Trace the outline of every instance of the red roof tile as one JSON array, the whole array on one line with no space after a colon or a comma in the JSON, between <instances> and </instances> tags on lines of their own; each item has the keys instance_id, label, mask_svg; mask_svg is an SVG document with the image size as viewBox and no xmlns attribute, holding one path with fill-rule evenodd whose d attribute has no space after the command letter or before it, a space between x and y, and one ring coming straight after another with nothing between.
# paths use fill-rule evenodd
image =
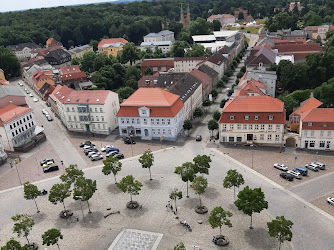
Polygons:
<instances>
[{"instance_id":1,"label":"red roof tile","mask_svg":"<svg viewBox=\"0 0 334 250\"><path fill-rule=\"evenodd\" d=\"M110 38L108 39L104 39L99 42L98 46L99 48L103 46L105 44L114 44L120 42L124 44L128 43L128 41L123 38Z\"/></svg>"},{"instance_id":2,"label":"red roof tile","mask_svg":"<svg viewBox=\"0 0 334 250\"><path fill-rule=\"evenodd\" d=\"M178 57L174 58L174 61L202 61L206 60L206 57Z\"/></svg>"},{"instance_id":3,"label":"red roof tile","mask_svg":"<svg viewBox=\"0 0 334 250\"><path fill-rule=\"evenodd\" d=\"M168 58L164 59L144 59L142 63L141 62L141 67L154 67L154 66L158 67L163 66L170 67L174 67L174 58Z\"/></svg>"},{"instance_id":4,"label":"red roof tile","mask_svg":"<svg viewBox=\"0 0 334 250\"><path fill-rule=\"evenodd\" d=\"M81 72L81 71L78 65L71 65L73 66L60 67L60 70L61 74L64 74L77 72Z\"/></svg>"},{"instance_id":5,"label":"red roof tile","mask_svg":"<svg viewBox=\"0 0 334 250\"><path fill-rule=\"evenodd\" d=\"M191 76L192 75L201 81L203 86L202 87L203 89L210 83L211 79L208 75L201 71L197 69L195 69L190 72Z\"/></svg>"},{"instance_id":6,"label":"red roof tile","mask_svg":"<svg viewBox=\"0 0 334 250\"><path fill-rule=\"evenodd\" d=\"M279 53L288 52L308 52L310 53L319 52L321 51L319 43L307 43L303 44L293 44L275 45L273 48L278 50Z\"/></svg>"},{"instance_id":7,"label":"red roof tile","mask_svg":"<svg viewBox=\"0 0 334 250\"><path fill-rule=\"evenodd\" d=\"M3 123L7 123L33 110L27 107L17 106L13 104L10 104L5 107L0 109L0 113L1 125L3 125Z\"/></svg>"},{"instance_id":8,"label":"red roof tile","mask_svg":"<svg viewBox=\"0 0 334 250\"><path fill-rule=\"evenodd\" d=\"M87 76L85 72L72 72L74 73L70 73L62 74L61 76L61 80L64 81L78 79L83 78L87 78Z\"/></svg>"},{"instance_id":9,"label":"red roof tile","mask_svg":"<svg viewBox=\"0 0 334 250\"><path fill-rule=\"evenodd\" d=\"M305 112L318 107L323 104L322 102L313 97L310 97L310 98L306 100L301 103L300 102L300 107L299 107L295 110L294 111L291 115L300 115Z\"/></svg>"},{"instance_id":10,"label":"red roof tile","mask_svg":"<svg viewBox=\"0 0 334 250\"><path fill-rule=\"evenodd\" d=\"M315 108L301 114L301 120L304 122L334 122L334 109L332 108Z\"/></svg>"},{"instance_id":11,"label":"red roof tile","mask_svg":"<svg viewBox=\"0 0 334 250\"><path fill-rule=\"evenodd\" d=\"M266 88L263 84L262 84L256 81L252 78L249 80L248 80L242 84L242 88L236 93L236 96L249 96L249 94L257 93L258 94L261 96L265 96L265 95L259 88L267 89ZM257 83L259 84L256 84Z\"/></svg>"}]
</instances>

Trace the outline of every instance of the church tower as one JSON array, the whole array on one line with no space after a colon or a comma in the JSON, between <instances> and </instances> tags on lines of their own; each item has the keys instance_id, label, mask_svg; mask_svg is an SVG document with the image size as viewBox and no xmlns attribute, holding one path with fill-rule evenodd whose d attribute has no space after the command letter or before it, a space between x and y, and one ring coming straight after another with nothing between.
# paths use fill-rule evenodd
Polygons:
<instances>
[{"instance_id":1,"label":"church tower","mask_svg":"<svg viewBox=\"0 0 334 250\"><path fill-rule=\"evenodd\" d=\"M184 15L183 8L181 4L180 19L181 24L182 22L183 28L187 28L190 22L190 9L188 4L187 11L187 15L185 19Z\"/></svg>"},{"instance_id":2,"label":"church tower","mask_svg":"<svg viewBox=\"0 0 334 250\"><path fill-rule=\"evenodd\" d=\"M190 10L189 5L188 3L187 11L186 24L187 27L190 23Z\"/></svg>"}]
</instances>

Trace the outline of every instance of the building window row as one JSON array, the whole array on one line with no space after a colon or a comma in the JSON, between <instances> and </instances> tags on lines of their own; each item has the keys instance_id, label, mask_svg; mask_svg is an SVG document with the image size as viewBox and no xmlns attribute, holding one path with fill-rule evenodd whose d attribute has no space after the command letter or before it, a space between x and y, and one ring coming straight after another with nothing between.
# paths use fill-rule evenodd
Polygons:
<instances>
[{"instance_id":1,"label":"building window row","mask_svg":"<svg viewBox=\"0 0 334 250\"><path fill-rule=\"evenodd\" d=\"M308 136L310 133L310 136L314 136L315 132L314 130L304 130L304 136ZM332 131L328 130L326 134L327 134L327 137L331 137L332 133ZM325 135L325 131L320 131L320 137L323 137Z\"/></svg>"},{"instance_id":2,"label":"building window row","mask_svg":"<svg viewBox=\"0 0 334 250\"><path fill-rule=\"evenodd\" d=\"M150 119L151 124L154 125L171 125L171 119ZM121 123L124 124L140 124L140 120L138 117L137 119L133 118L121 118ZM145 118L144 117L143 122L146 126L147 124L147 119ZM102 119L104 119L103 117Z\"/></svg>"},{"instance_id":3,"label":"building window row","mask_svg":"<svg viewBox=\"0 0 334 250\"><path fill-rule=\"evenodd\" d=\"M241 127L244 130L265 130L265 125L263 124L237 124L237 130L241 130ZM268 130L271 131L273 130L273 126L272 124L268 124ZM222 129L225 130L227 129L227 124L222 124ZM276 131L280 130L281 129L281 125L276 125ZM229 127L230 130L233 130L234 128L234 124L230 124Z\"/></svg>"},{"instance_id":4,"label":"building window row","mask_svg":"<svg viewBox=\"0 0 334 250\"><path fill-rule=\"evenodd\" d=\"M244 115L244 120L249 120L251 116L249 115ZM268 115L268 120L273 120L274 116L275 115ZM259 117L261 116L257 115L254 115L254 120L259 120ZM234 120L235 119L235 115L230 115L230 120Z\"/></svg>"},{"instance_id":5,"label":"building window row","mask_svg":"<svg viewBox=\"0 0 334 250\"><path fill-rule=\"evenodd\" d=\"M12 132L12 135L13 137L25 131L34 126L34 122L32 122L34 121L30 122L19 128Z\"/></svg>"},{"instance_id":6,"label":"building window row","mask_svg":"<svg viewBox=\"0 0 334 250\"><path fill-rule=\"evenodd\" d=\"M24 122L28 121L32 119L32 115L31 114L27 116L20 119L20 120L9 125L10 129L16 128L18 126L22 125L23 123Z\"/></svg>"}]
</instances>

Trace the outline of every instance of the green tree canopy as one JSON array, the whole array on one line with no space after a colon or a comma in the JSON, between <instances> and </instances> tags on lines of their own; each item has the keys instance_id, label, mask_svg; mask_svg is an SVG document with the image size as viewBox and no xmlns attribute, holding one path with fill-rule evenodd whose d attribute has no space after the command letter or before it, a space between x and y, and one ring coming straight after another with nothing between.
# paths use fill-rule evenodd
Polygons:
<instances>
[{"instance_id":1,"label":"green tree canopy","mask_svg":"<svg viewBox=\"0 0 334 250\"><path fill-rule=\"evenodd\" d=\"M189 131L191 129L192 129L193 126L191 120L184 120L184 122L183 126L184 130Z\"/></svg>"},{"instance_id":2,"label":"green tree canopy","mask_svg":"<svg viewBox=\"0 0 334 250\"><path fill-rule=\"evenodd\" d=\"M180 191L176 188L173 188L175 189L170 193L169 198L170 196L170 199L174 200L175 204L176 214L177 216L177 200L179 200L183 198L182 191Z\"/></svg>"},{"instance_id":3,"label":"green tree canopy","mask_svg":"<svg viewBox=\"0 0 334 250\"><path fill-rule=\"evenodd\" d=\"M290 220L286 220L284 216L278 216L277 215L276 220L272 220L271 222L267 222L268 230L269 235L278 239L279 245L279 250L280 248L282 243L287 240L287 241L291 241L292 239L292 233L291 229L293 225L293 224Z\"/></svg>"},{"instance_id":4,"label":"green tree canopy","mask_svg":"<svg viewBox=\"0 0 334 250\"><path fill-rule=\"evenodd\" d=\"M29 215L25 214L18 214L10 218L14 221L13 232L16 233L17 233L18 237L21 237L23 235L26 239L28 243L29 246L30 244L28 237L29 234L32 228L35 223L33 219Z\"/></svg>"},{"instance_id":5,"label":"green tree canopy","mask_svg":"<svg viewBox=\"0 0 334 250\"><path fill-rule=\"evenodd\" d=\"M227 174L223 182L223 187L225 188L229 188L234 187L234 200L235 198L235 187L239 187L244 184L244 181L243 176L234 169L229 169L231 170L228 170Z\"/></svg>"},{"instance_id":6,"label":"green tree canopy","mask_svg":"<svg viewBox=\"0 0 334 250\"><path fill-rule=\"evenodd\" d=\"M134 195L138 195L141 188L143 186L142 183L135 179L132 175L129 175L125 177L118 183L117 184L118 188L122 190L124 193L126 192L130 194L131 200L130 200L132 203L132 196Z\"/></svg>"},{"instance_id":7,"label":"green tree canopy","mask_svg":"<svg viewBox=\"0 0 334 250\"><path fill-rule=\"evenodd\" d=\"M139 59L139 50L135 45L134 43L128 42L123 47L121 58L121 60L125 63L129 61L130 61L130 65L134 64L132 63Z\"/></svg>"},{"instance_id":8,"label":"green tree canopy","mask_svg":"<svg viewBox=\"0 0 334 250\"><path fill-rule=\"evenodd\" d=\"M212 131L219 128L218 122L215 120L213 119L209 121L208 124L208 129Z\"/></svg>"},{"instance_id":9,"label":"green tree canopy","mask_svg":"<svg viewBox=\"0 0 334 250\"><path fill-rule=\"evenodd\" d=\"M20 63L18 59L13 53L10 48L5 48L7 47L0 46L0 70L1 68L4 72L6 78L15 77L20 75Z\"/></svg>"},{"instance_id":10,"label":"green tree canopy","mask_svg":"<svg viewBox=\"0 0 334 250\"><path fill-rule=\"evenodd\" d=\"M21 246L21 244L17 241L16 241L13 239L12 239L8 241L5 246L1 247L1 250L28 250L28 247L26 246Z\"/></svg>"},{"instance_id":11,"label":"green tree canopy","mask_svg":"<svg viewBox=\"0 0 334 250\"><path fill-rule=\"evenodd\" d=\"M185 163L184 163L180 166L176 167L174 173L179 174L181 177L182 181L187 183L187 198L189 198L188 189L189 181L192 182L196 176L196 169L195 164L194 164L191 162L187 162Z\"/></svg>"},{"instance_id":12,"label":"green tree canopy","mask_svg":"<svg viewBox=\"0 0 334 250\"><path fill-rule=\"evenodd\" d=\"M89 209L89 213L91 213L90 207L88 202L91 198L97 189L96 186L96 180L87 179L84 177L78 177L76 180L73 191L73 196L74 200L86 201Z\"/></svg>"},{"instance_id":13,"label":"green tree canopy","mask_svg":"<svg viewBox=\"0 0 334 250\"><path fill-rule=\"evenodd\" d=\"M198 118L198 122L199 120L199 118L203 116L204 113L202 108L200 107L196 107L193 114L194 118Z\"/></svg>"},{"instance_id":14,"label":"green tree canopy","mask_svg":"<svg viewBox=\"0 0 334 250\"><path fill-rule=\"evenodd\" d=\"M199 206L200 210L203 206L202 207L201 194L203 194L205 192L205 188L206 190L208 184L207 179L201 176L199 176L194 178L191 185L190 186L195 192L199 197L200 202Z\"/></svg>"},{"instance_id":15,"label":"green tree canopy","mask_svg":"<svg viewBox=\"0 0 334 250\"><path fill-rule=\"evenodd\" d=\"M43 241L43 245L47 245L48 246L56 244L59 250L58 240L63 239L63 234L62 236L61 231L55 228L54 228L47 230L42 236Z\"/></svg>"},{"instance_id":16,"label":"green tree canopy","mask_svg":"<svg viewBox=\"0 0 334 250\"><path fill-rule=\"evenodd\" d=\"M59 202L62 202L64 207L64 211L66 211L66 209L64 201L67 198L71 195L70 184L66 183L61 183L59 184L54 184L50 190L48 199L51 203L55 205Z\"/></svg>"},{"instance_id":17,"label":"green tree canopy","mask_svg":"<svg viewBox=\"0 0 334 250\"><path fill-rule=\"evenodd\" d=\"M196 171L197 172L203 174L209 174L210 162L212 162L210 156L204 155L198 155L192 159L195 165Z\"/></svg>"},{"instance_id":18,"label":"green tree canopy","mask_svg":"<svg viewBox=\"0 0 334 250\"><path fill-rule=\"evenodd\" d=\"M181 242L177 244L173 249L174 250L186 250L185 246L183 242Z\"/></svg>"},{"instance_id":19,"label":"green tree canopy","mask_svg":"<svg viewBox=\"0 0 334 250\"><path fill-rule=\"evenodd\" d=\"M219 120L221 116L221 112L217 110L215 110L212 115L212 117L215 121L219 121Z\"/></svg>"},{"instance_id":20,"label":"green tree canopy","mask_svg":"<svg viewBox=\"0 0 334 250\"><path fill-rule=\"evenodd\" d=\"M139 160L140 164L141 162L142 168L147 168L149 171L150 176L150 180L152 180L151 174L151 170L150 169L154 162L154 156L151 150L149 149L147 150L143 153L144 154L140 156Z\"/></svg>"},{"instance_id":21,"label":"green tree canopy","mask_svg":"<svg viewBox=\"0 0 334 250\"><path fill-rule=\"evenodd\" d=\"M122 100L129 98L135 91L135 90L130 87L129 87L125 86L127 87L122 87L118 89L119 98Z\"/></svg>"},{"instance_id":22,"label":"green tree canopy","mask_svg":"<svg viewBox=\"0 0 334 250\"><path fill-rule=\"evenodd\" d=\"M38 207L37 204L36 199L41 193L36 186L28 182L25 182L24 185L24 198L28 200L34 200L36 206L37 212L37 213L40 212Z\"/></svg>"},{"instance_id":23,"label":"green tree canopy","mask_svg":"<svg viewBox=\"0 0 334 250\"><path fill-rule=\"evenodd\" d=\"M118 159L118 158L111 156L108 157L107 156L105 160L103 160L104 167L103 165L102 171L104 175L108 175L112 173L113 173L115 180L115 184L117 184L116 176L118 172L120 172L122 168L122 164Z\"/></svg>"},{"instance_id":24,"label":"green tree canopy","mask_svg":"<svg viewBox=\"0 0 334 250\"><path fill-rule=\"evenodd\" d=\"M84 174L84 172L83 171L78 169L76 164L71 164L69 167L65 168L65 173L60 176L61 181L65 183L70 184L70 185L75 182L78 177L82 177Z\"/></svg>"},{"instance_id":25,"label":"green tree canopy","mask_svg":"<svg viewBox=\"0 0 334 250\"><path fill-rule=\"evenodd\" d=\"M220 235L222 234L221 232L221 228L224 224L225 225L229 227L232 227L232 223L230 221L228 217L231 217L233 214L229 211L226 210L226 212L222 207L218 206L220 207L215 207L211 212L209 218L209 222L212 228L216 228L219 227L220 229Z\"/></svg>"}]
</instances>

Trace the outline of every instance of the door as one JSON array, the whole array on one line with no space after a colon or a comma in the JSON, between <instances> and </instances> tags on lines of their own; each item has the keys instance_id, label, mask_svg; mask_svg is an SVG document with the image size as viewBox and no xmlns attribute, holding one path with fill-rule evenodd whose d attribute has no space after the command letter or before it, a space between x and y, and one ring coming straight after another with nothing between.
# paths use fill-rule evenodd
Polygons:
<instances>
[{"instance_id":1,"label":"door","mask_svg":"<svg viewBox=\"0 0 334 250\"><path fill-rule=\"evenodd\" d=\"M331 148L330 147L330 141L327 141L326 146L327 149Z\"/></svg>"},{"instance_id":2,"label":"door","mask_svg":"<svg viewBox=\"0 0 334 250\"><path fill-rule=\"evenodd\" d=\"M89 132L90 132L90 129L89 124L84 125L86 126L86 131Z\"/></svg>"},{"instance_id":3,"label":"door","mask_svg":"<svg viewBox=\"0 0 334 250\"><path fill-rule=\"evenodd\" d=\"M148 133L148 129L145 129L144 132L145 136L146 136L150 135Z\"/></svg>"},{"instance_id":4,"label":"door","mask_svg":"<svg viewBox=\"0 0 334 250\"><path fill-rule=\"evenodd\" d=\"M253 141L253 134L247 134L247 141Z\"/></svg>"},{"instance_id":5,"label":"door","mask_svg":"<svg viewBox=\"0 0 334 250\"><path fill-rule=\"evenodd\" d=\"M305 147L303 148L308 148L308 141L305 141Z\"/></svg>"}]
</instances>

